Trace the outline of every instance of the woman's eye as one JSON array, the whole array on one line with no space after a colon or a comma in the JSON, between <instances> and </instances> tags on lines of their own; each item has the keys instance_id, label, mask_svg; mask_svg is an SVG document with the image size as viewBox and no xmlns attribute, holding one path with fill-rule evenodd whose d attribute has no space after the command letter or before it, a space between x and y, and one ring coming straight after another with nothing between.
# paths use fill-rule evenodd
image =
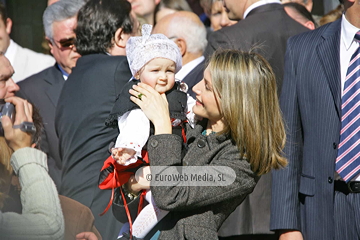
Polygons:
<instances>
[{"instance_id":1,"label":"woman's eye","mask_svg":"<svg viewBox=\"0 0 360 240\"><path fill-rule=\"evenodd\" d=\"M223 14L219 11L220 12L212 13L211 15L215 17L220 15Z\"/></svg>"}]
</instances>

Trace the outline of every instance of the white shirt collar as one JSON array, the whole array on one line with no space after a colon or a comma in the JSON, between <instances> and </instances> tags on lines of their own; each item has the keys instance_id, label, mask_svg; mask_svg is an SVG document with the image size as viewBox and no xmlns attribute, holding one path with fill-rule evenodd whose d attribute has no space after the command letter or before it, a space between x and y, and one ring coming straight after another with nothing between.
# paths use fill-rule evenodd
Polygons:
<instances>
[{"instance_id":1,"label":"white shirt collar","mask_svg":"<svg viewBox=\"0 0 360 240\"><path fill-rule=\"evenodd\" d=\"M189 73L190 72L199 64L204 60L204 56L199 57L189 62L183 66L182 67L179 71L179 72L176 73L175 78L178 80L182 81Z\"/></svg>"},{"instance_id":2,"label":"white shirt collar","mask_svg":"<svg viewBox=\"0 0 360 240\"><path fill-rule=\"evenodd\" d=\"M345 45L346 50L348 50L353 42L354 41L354 37L355 35L360 29L359 29L354 26L346 19L345 14L343 14L342 17L342 22L341 31L342 41Z\"/></svg>"},{"instance_id":3,"label":"white shirt collar","mask_svg":"<svg viewBox=\"0 0 360 240\"><path fill-rule=\"evenodd\" d=\"M5 57L8 59L12 66L14 65L15 58L17 50L17 44L11 39L10 38L10 43L5 53Z\"/></svg>"},{"instance_id":4,"label":"white shirt collar","mask_svg":"<svg viewBox=\"0 0 360 240\"><path fill-rule=\"evenodd\" d=\"M259 1L254 3L248 7L244 13L243 19L245 19L251 10L252 10L263 5L269 4L272 3L276 3L281 4L280 0L261 0Z\"/></svg>"}]
</instances>

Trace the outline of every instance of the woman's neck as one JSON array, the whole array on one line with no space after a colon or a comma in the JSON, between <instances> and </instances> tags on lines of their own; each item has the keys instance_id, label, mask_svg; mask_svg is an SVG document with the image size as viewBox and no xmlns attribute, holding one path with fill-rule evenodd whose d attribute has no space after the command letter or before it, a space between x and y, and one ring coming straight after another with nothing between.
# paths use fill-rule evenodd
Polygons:
<instances>
[{"instance_id":1,"label":"woman's neck","mask_svg":"<svg viewBox=\"0 0 360 240\"><path fill-rule=\"evenodd\" d=\"M207 127L206 129L208 134L213 133L211 132L215 132L215 133L223 131L225 127L224 123L222 119L219 120L214 122L209 120L208 119Z\"/></svg>"}]
</instances>

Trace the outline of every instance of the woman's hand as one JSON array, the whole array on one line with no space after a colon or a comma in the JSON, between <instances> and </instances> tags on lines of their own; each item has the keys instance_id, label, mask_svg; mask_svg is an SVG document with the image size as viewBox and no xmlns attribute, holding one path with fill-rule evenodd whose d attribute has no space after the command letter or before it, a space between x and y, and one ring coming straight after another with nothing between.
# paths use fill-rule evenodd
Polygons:
<instances>
[{"instance_id":1,"label":"woman's hand","mask_svg":"<svg viewBox=\"0 0 360 240\"><path fill-rule=\"evenodd\" d=\"M303 240L303 237L300 231L294 230L282 230L284 231L280 231L280 235L279 240Z\"/></svg>"},{"instance_id":2,"label":"woman's hand","mask_svg":"<svg viewBox=\"0 0 360 240\"><path fill-rule=\"evenodd\" d=\"M150 185L149 181L143 180L138 182L135 176L133 174L129 179L127 183L124 184L124 189L126 189L126 191L135 195L137 195L141 190L146 189L150 189Z\"/></svg>"},{"instance_id":3,"label":"woman's hand","mask_svg":"<svg viewBox=\"0 0 360 240\"><path fill-rule=\"evenodd\" d=\"M83 232L76 235L76 240L98 240L97 236L92 232Z\"/></svg>"},{"instance_id":4,"label":"woman's hand","mask_svg":"<svg viewBox=\"0 0 360 240\"><path fill-rule=\"evenodd\" d=\"M132 89L128 90L131 95L130 99L141 108L144 113L153 124L155 127L155 135L160 134L172 134L172 129L169 112L168 104L165 93L160 94L150 86L143 83L139 83L138 85L134 85Z\"/></svg>"},{"instance_id":5,"label":"woman's hand","mask_svg":"<svg viewBox=\"0 0 360 240\"><path fill-rule=\"evenodd\" d=\"M2 126L4 130L4 136L10 148L11 148L15 151L21 148L30 147L32 143L32 134L24 132L18 128L13 128L14 125L18 125L24 122L33 122L32 117L32 105L25 100L18 97L10 97L5 99L6 102L9 102L15 105L15 119L14 124L12 122L8 116L3 116L1 119Z\"/></svg>"}]
</instances>

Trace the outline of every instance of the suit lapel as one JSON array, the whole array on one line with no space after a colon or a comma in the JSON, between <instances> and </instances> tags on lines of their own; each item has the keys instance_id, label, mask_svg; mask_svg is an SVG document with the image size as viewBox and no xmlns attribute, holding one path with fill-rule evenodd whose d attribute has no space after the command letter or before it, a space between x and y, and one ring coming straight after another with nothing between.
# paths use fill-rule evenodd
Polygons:
<instances>
[{"instance_id":1,"label":"suit lapel","mask_svg":"<svg viewBox=\"0 0 360 240\"><path fill-rule=\"evenodd\" d=\"M56 108L57 104L61 91L62 88L65 82L65 81L60 70L59 70L57 66L53 66L51 72L50 70L46 76L44 76L44 79L47 84L45 93L54 106Z\"/></svg>"},{"instance_id":2,"label":"suit lapel","mask_svg":"<svg viewBox=\"0 0 360 240\"><path fill-rule=\"evenodd\" d=\"M317 52L321 62L324 73L325 72L330 89L333 97L337 112L339 117L341 116L341 85L340 62L340 46L341 24L341 20L338 20L329 26L324 32L322 36L324 40L317 46Z\"/></svg>"}]
</instances>

